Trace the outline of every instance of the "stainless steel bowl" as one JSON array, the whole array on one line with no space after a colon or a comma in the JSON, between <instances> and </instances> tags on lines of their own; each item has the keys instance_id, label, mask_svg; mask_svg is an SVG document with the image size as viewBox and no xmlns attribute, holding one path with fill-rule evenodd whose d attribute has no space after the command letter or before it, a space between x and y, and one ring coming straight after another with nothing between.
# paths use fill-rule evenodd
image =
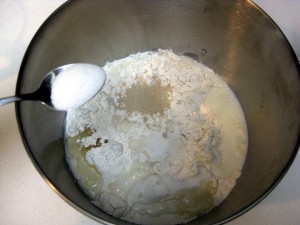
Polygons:
<instances>
[{"instance_id":1,"label":"stainless steel bowl","mask_svg":"<svg viewBox=\"0 0 300 225\"><path fill-rule=\"evenodd\" d=\"M77 0L68 2L56 11L40 28L30 44L22 63L19 75L16 94L34 91L45 73L58 66L70 63L85 62L103 65L107 62L124 57L132 53L160 48L170 48L180 55L186 53L196 57L223 77L238 97L245 112L249 131L249 150L243 172L232 192L222 204L209 213L188 224L219 224L230 220L245 212L262 200L276 185L284 175L293 161L299 147L300 109L300 94L299 67L295 54L283 34L276 25L266 14L250 1L218 0L97 0L84 1ZM63 113L54 111L38 103L23 102L16 105L16 110L20 131L29 155L37 168L50 186L62 197L77 209L100 222L119 224L129 224L110 216L95 207L76 185L64 161L64 145L62 140L64 117Z\"/></svg>"}]
</instances>

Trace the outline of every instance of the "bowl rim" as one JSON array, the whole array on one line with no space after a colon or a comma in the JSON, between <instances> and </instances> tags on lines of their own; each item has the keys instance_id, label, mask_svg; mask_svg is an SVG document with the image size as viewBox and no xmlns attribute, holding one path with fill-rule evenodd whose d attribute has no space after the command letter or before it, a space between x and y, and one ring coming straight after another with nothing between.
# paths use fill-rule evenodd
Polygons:
<instances>
[{"instance_id":1,"label":"bowl rim","mask_svg":"<svg viewBox=\"0 0 300 225\"><path fill-rule=\"evenodd\" d=\"M20 107L20 103L16 101L15 106L15 111L19 132L22 139L23 144L30 159L41 176L54 192L66 202L78 211L100 223L104 224L108 224L115 225L103 220L96 216L88 212L79 206L66 196L53 184L51 180L44 172L40 167L37 161L32 153L30 149L29 143L27 142L25 132L23 127ZM218 225L230 222L250 210L258 204L268 196L275 188L279 184L290 168L294 161L296 157L300 147L300 128L298 128L298 138L295 147L291 156L289 160L284 168L271 185L269 189L267 190L257 198L247 205L237 211L213 224ZM72 0L67 0L53 12L48 17L41 25L35 33L28 46L23 57L18 74L15 94L17 95L20 94L21 84L24 69L25 69L28 58L30 58L31 52L34 47L36 41L39 37L43 30L47 28L48 25L57 14L71 6L74 1ZM273 24L281 34L285 40L288 46L287 47L290 51L290 53L294 60L298 71L299 79L300 84L300 67L298 59L290 43L285 35L280 28L270 16L260 7L255 3L253 1L243 0L245 4L254 8L254 10L258 10L261 14L263 16Z\"/></svg>"}]
</instances>

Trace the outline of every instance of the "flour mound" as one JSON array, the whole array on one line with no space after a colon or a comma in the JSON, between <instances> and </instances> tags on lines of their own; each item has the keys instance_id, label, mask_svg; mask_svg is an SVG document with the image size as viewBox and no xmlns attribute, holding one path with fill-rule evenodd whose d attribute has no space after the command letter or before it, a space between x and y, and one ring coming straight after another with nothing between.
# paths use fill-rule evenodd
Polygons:
<instances>
[{"instance_id":1,"label":"flour mound","mask_svg":"<svg viewBox=\"0 0 300 225\"><path fill-rule=\"evenodd\" d=\"M78 109L69 111L67 117L67 128L68 142L67 155L69 164L80 185L92 199L93 203L108 213L121 219L140 224L172 224L185 223L204 213L209 211L224 200L234 186L242 168L246 152L246 134L245 121L241 110L231 111L230 115L240 114L241 122L234 122L234 129L241 131L233 141L223 137L227 126L223 121L217 106L206 103L217 93L227 96L229 107L237 109L239 105L223 80L210 69L188 57L175 55L171 50L159 50L155 52L147 52L134 54L122 59L106 64L104 69L107 74L107 82L101 93L90 102ZM225 145L230 147L229 151L232 155L223 151ZM236 140L240 140L238 146L244 146L237 149ZM238 162L233 164L228 158ZM239 155L234 153L237 151L243 153Z\"/></svg>"}]
</instances>

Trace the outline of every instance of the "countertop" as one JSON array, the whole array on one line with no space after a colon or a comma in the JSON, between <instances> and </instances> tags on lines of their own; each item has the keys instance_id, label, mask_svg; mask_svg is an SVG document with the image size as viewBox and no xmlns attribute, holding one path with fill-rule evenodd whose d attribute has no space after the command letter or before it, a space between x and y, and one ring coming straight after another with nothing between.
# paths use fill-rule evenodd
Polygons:
<instances>
[{"instance_id":1,"label":"countertop","mask_svg":"<svg viewBox=\"0 0 300 225\"><path fill-rule=\"evenodd\" d=\"M34 167L26 152L20 137L15 116L14 104L1 106L0 113L0 225L48 225L52 224L65 225L97 225L98 223L77 211L57 195L46 183ZM0 0L0 97L14 95L18 71L25 51L32 37L43 22L55 9L65 2L65 0ZM300 158L298 154L288 173L270 195L255 207L243 215L226 225L268 225L273 224L296 225L300 224ZM300 0L254 0L258 5L268 13L283 31L294 49L298 57L300 56Z\"/></svg>"}]
</instances>

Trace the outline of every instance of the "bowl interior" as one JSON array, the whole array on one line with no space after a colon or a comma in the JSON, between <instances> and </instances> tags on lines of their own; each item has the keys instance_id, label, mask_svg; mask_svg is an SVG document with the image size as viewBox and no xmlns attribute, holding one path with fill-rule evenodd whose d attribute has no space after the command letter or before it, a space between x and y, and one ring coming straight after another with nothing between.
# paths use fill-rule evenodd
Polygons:
<instances>
[{"instance_id":1,"label":"bowl interior","mask_svg":"<svg viewBox=\"0 0 300 225\"><path fill-rule=\"evenodd\" d=\"M71 63L82 62L93 63L102 66L107 62L125 57L129 54L161 48L172 49L176 54L192 53L203 63L222 76L238 97L246 116L249 135L249 147L248 154L242 174L233 190L226 200L218 208L188 224L209 224L225 222L237 216L253 206L272 190L287 170L299 148L300 106L299 98L300 94L299 67L294 53L283 34L270 18L256 6L248 1L199 0L177 0L173 1L163 0L106 0L100 1L93 0L89 1L70 1L54 13L42 26L33 39L26 53L20 71L17 86L17 94L30 92L36 89L47 72L58 66ZM34 102L17 103L16 111L20 129L27 151L38 169L52 188L71 204L96 220L119 224L129 224L112 217L93 206L75 184L64 161L64 145L62 140L64 119L64 113L54 111L44 105Z\"/></svg>"}]
</instances>

